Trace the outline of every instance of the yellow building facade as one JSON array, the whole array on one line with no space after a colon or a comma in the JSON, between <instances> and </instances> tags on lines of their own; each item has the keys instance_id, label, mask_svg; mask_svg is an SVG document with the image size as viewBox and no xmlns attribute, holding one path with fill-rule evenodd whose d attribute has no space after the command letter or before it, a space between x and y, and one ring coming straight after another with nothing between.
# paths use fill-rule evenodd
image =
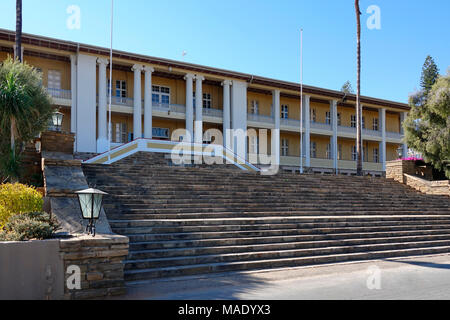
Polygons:
<instances>
[{"instance_id":1,"label":"yellow building facade","mask_svg":"<svg viewBox=\"0 0 450 320\"><path fill-rule=\"evenodd\" d=\"M224 133L222 144L240 156L259 164L259 157L248 157L265 149L284 170L299 170L301 158L305 170L327 172L353 173L356 168L356 135L355 96L336 91L308 86L303 87L302 110L299 84L235 72L124 52L114 51L112 64L111 139L113 146L118 146L138 138L172 140L175 129L185 130L186 135L183 139L203 143L218 143L210 138L208 129L217 129ZM26 34L23 37L23 60L42 72L42 80L57 107L64 113L63 130L76 133L75 151L83 153L103 153L106 147L107 135L109 75L109 49ZM362 97L363 115L363 147L364 171L375 174L384 174L386 161L397 159L400 148L406 156L407 147L403 142L403 133L401 124L409 109L406 104L369 97ZM14 54L14 32L0 29L0 61ZM236 130L249 131L256 133L239 141L233 135ZM227 129L231 131L230 139L226 138ZM246 148L237 148L241 141Z\"/></svg>"}]
</instances>

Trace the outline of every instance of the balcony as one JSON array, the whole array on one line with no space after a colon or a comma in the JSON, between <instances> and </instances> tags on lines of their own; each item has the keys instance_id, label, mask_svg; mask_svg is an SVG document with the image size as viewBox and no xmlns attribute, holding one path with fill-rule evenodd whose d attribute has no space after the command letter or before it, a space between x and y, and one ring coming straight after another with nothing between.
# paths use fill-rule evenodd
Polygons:
<instances>
[{"instance_id":1,"label":"balcony","mask_svg":"<svg viewBox=\"0 0 450 320\"><path fill-rule=\"evenodd\" d=\"M120 106L133 107L133 98L121 97L117 97L113 96L112 99L111 104L116 106ZM109 96L107 96L107 102L109 105Z\"/></svg>"},{"instance_id":2,"label":"balcony","mask_svg":"<svg viewBox=\"0 0 450 320\"><path fill-rule=\"evenodd\" d=\"M299 130L300 126L300 120L287 118L282 118L280 121L280 125L283 126L290 127L294 127Z\"/></svg>"},{"instance_id":3,"label":"balcony","mask_svg":"<svg viewBox=\"0 0 450 320\"><path fill-rule=\"evenodd\" d=\"M222 118L223 116L223 110L219 109L209 108L203 108L203 116L209 117Z\"/></svg>"},{"instance_id":4,"label":"balcony","mask_svg":"<svg viewBox=\"0 0 450 320\"><path fill-rule=\"evenodd\" d=\"M398 141L403 140L404 135L402 133L394 132L386 132L386 138L391 140L395 140Z\"/></svg>"},{"instance_id":5,"label":"balcony","mask_svg":"<svg viewBox=\"0 0 450 320\"><path fill-rule=\"evenodd\" d=\"M332 131L332 127L331 124L317 122L311 121L310 126L311 129L314 129L322 131Z\"/></svg>"},{"instance_id":6,"label":"balcony","mask_svg":"<svg viewBox=\"0 0 450 320\"><path fill-rule=\"evenodd\" d=\"M46 88L46 92L51 96L54 104L67 106L71 106L71 102L72 98L71 94L71 90L67 90L51 88Z\"/></svg>"},{"instance_id":7,"label":"balcony","mask_svg":"<svg viewBox=\"0 0 450 320\"><path fill-rule=\"evenodd\" d=\"M247 116L247 120L250 122L256 122L260 124L263 124L267 126L272 127L274 126L274 121L275 121L273 116L271 116L256 114L248 113Z\"/></svg>"}]
</instances>

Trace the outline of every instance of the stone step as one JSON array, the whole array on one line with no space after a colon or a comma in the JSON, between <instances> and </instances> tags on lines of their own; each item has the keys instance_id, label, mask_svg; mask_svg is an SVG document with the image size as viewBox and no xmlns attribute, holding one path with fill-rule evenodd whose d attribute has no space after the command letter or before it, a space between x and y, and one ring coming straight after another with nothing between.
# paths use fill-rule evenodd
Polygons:
<instances>
[{"instance_id":1,"label":"stone step","mask_svg":"<svg viewBox=\"0 0 450 320\"><path fill-rule=\"evenodd\" d=\"M282 235L302 235L325 234L344 233L379 232L416 230L445 229L449 225L413 225L415 224L401 225L369 226L357 226L339 227L330 225L326 226L305 226L302 224L263 224L259 225L234 225L212 226L193 226L169 227L165 226L156 228L152 227L120 228L113 228L114 232L128 236L131 241L139 236L146 235L169 234L167 233L179 234L181 233L188 237L190 232L192 238L195 233L204 233L204 238L209 236L214 237L219 233L240 232L243 236L248 234L261 235L265 230L265 234ZM145 237L140 238L145 240Z\"/></svg>"},{"instance_id":2,"label":"stone step","mask_svg":"<svg viewBox=\"0 0 450 320\"><path fill-rule=\"evenodd\" d=\"M188 240L185 238L191 236L188 234L158 234L154 236L153 241L136 242L130 241L130 251L136 251L155 250L192 247L213 247L237 245L249 245L275 243L288 243L302 241L313 241L336 240L398 237L407 237L450 234L450 229L437 229L435 230L401 231L389 232L353 233L303 235L296 235L274 236L269 234L265 236L243 237L233 237L233 233L222 233L222 237L202 239L192 239Z\"/></svg>"},{"instance_id":3,"label":"stone step","mask_svg":"<svg viewBox=\"0 0 450 320\"><path fill-rule=\"evenodd\" d=\"M342 247L382 244L414 242L446 240L450 240L450 232L447 232L443 234L401 237L393 236L386 238L376 238L358 239L352 238L348 239L330 240L301 241L297 242L262 243L254 244L244 244L197 247L169 248L134 251L130 251L127 262L131 263L136 260L155 259L195 256L212 255L219 255L235 253L274 251L279 251L303 249L318 249L332 247Z\"/></svg>"},{"instance_id":4,"label":"stone step","mask_svg":"<svg viewBox=\"0 0 450 320\"><path fill-rule=\"evenodd\" d=\"M132 281L168 277L173 277L212 273L229 272L234 271L255 270L294 267L352 261L359 261L419 255L446 253L450 252L450 246L442 246L430 247L424 246L420 247L396 250L381 250L370 252L363 252L339 254L327 254L314 256L259 260L228 262L217 263L211 264L205 263L194 265L189 265L164 267L149 269L140 269L126 270L124 274L126 281Z\"/></svg>"}]
</instances>

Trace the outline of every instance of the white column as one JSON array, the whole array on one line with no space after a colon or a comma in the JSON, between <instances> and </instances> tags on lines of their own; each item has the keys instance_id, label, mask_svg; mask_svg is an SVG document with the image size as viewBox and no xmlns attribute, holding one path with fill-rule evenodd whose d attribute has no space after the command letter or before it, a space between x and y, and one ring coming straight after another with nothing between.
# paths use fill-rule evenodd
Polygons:
<instances>
[{"instance_id":1,"label":"white column","mask_svg":"<svg viewBox=\"0 0 450 320\"><path fill-rule=\"evenodd\" d=\"M240 158L245 159L247 158L247 139L246 135L247 127L247 89L248 85L247 82L233 80L231 94L231 110L232 138L232 143L231 143L233 152L237 154Z\"/></svg>"},{"instance_id":2,"label":"white column","mask_svg":"<svg viewBox=\"0 0 450 320\"><path fill-rule=\"evenodd\" d=\"M408 112L402 112L400 115L400 131L403 136L403 142L402 146L403 150L403 157L408 157L408 147L404 140L404 133L403 124L406 119L408 115Z\"/></svg>"},{"instance_id":3,"label":"white column","mask_svg":"<svg viewBox=\"0 0 450 320\"><path fill-rule=\"evenodd\" d=\"M144 67L145 76L144 99L144 137L148 139L152 139L152 73L154 72L154 68L147 66Z\"/></svg>"},{"instance_id":4,"label":"white column","mask_svg":"<svg viewBox=\"0 0 450 320\"><path fill-rule=\"evenodd\" d=\"M222 82L223 90L223 139L224 147L231 150L231 114L230 91L230 87L232 83L232 81L228 80L226 80Z\"/></svg>"},{"instance_id":5,"label":"white column","mask_svg":"<svg viewBox=\"0 0 450 320\"><path fill-rule=\"evenodd\" d=\"M107 59L98 58L97 62L99 66L98 83L98 127L97 150L98 153L102 153L108 150L107 125L107 91L106 86L107 82L106 73L106 66L109 64Z\"/></svg>"},{"instance_id":6,"label":"white column","mask_svg":"<svg viewBox=\"0 0 450 320\"><path fill-rule=\"evenodd\" d=\"M76 135L77 131L76 127L77 121L77 113L76 115L77 107L77 59L76 55L72 55L70 56L71 64L71 130L70 128L71 133L75 133L75 139L76 141ZM75 146L76 146L76 142L75 141Z\"/></svg>"},{"instance_id":7,"label":"white column","mask_svg":"<svg viewBox=\"0 0 450 320\"><path fill-rule=\"evenodd\" d=\"M276 161L271 164L280 165L280 116L281 118L280 111L280 90L273 90L273 101L274 123L274 130L272 130L271 139L271 145L272 161Z\"/></svg>"},{"instance_id":8,"label":"white column","mask_svg":"<svg viewBox=\"0 0 450 320\"><path fill-rule=\"evenodd\" d=\"M193 120L194 116L193 115L193 80L195 76L192 74L185 74L187 75L183 78L186 80L186 133L189 137L190 138L184 141L186 142L193 142Z\"/></svg>"},{"instance_id":9,"label":"white column","mask_svg":"<svg viewBox=\"0 0 450 320\"><path fill-rule=\"evenodd\" d=\"M303 96L304 102L303 100L304 111L303 109L304 114L303 115L305 131L303 135L303 142L305 158L305 167L309 167L311 166L310 147L310 96L306 95Z\"/></svg>"},{"instance_id":10,"label":"white column","mask_svg":"<svg viewBox=\"0 0 450 320\"><path fill-rule=\"evenodd\" d=\"M133 138L134 140L142 137L142 100L141 95L142 97L141 90L141 75L143 68L143 66L139 64L135 64L132 68L132 71L134 71L134 95L133 99L134 103L133 120Z\"/></svg>"},{"instance_id":11,"label":"white column","mask_svg":"<svg viewBox=\"0 0 450 320\"><path fill-rule=\"evenodd\" d=\"M96 129L97 124L96 117L96 111L97 77L96 66L97 62L97 58L94 56L82 54L78 54L77 59L77 99L76 97L77 104L76 119L77 127L76 150L79 152L86 152L93 153L97 152Z\"/></svg>"},{"instance_id":12,"label":"white column","mask_svg":"<svg viewBox=\"0 0 450 320\"><path fill-rule=\"evenodd\" d=\"M197 74L196 79L196 92L195 107L194 138L194 142L198 144L202 144L203 142L203 122L202 118L203 108L203 99L202 82L205 78L202 76L198 76Z\"/></svg>"},{"instance_id":13,"label":"white column","mask_svg":"<svg viewBox=\"0 0 450 320\"><path fill-rule=\"evenodd\" d=\"M24 47L22 44L21 49L21 54L20 58L21 56L21 61L23 61L24 51ZM14 57L16 56L17 48L16 50L17 46L15 45L13 46L14 50Z\"/></svg>"},{"instance_id":14,"label":"white column","mask_svg":"<svg viewBox=\"0 0 450 320\"><path fill-rule=\"evenodd\" d=\"M380 162L382 163L384 172L386 169L386 109L382 108L383 109L379 109L379 114L380 130L382 134L382 140L380 143Z\"/></svg>"},{"instance_id":15,"label":"white column","mask_svg":"<svg viewBox=\"0 0 450 320\"><path fill-rule=\"evenodd\" d=\"M334 168L336 173L338 173L338 138L337 140L338 135L338 131L337 110L337 100L332 100L330 103L330 109L331 121L333 133L331 144L332 149L333 165Z\"/></svg>"}]
</instances>

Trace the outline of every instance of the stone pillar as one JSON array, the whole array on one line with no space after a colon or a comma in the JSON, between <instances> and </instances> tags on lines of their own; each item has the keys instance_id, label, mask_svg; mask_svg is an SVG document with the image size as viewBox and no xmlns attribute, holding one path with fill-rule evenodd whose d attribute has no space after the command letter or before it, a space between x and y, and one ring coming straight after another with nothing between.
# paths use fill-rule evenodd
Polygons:
<instances>
[{"instance_id":1,"label":"stone pillar","mask_svg":"<svg viewBox=\"0 0 450 320\"><path fill-rule=\"evenodd\" d=\"M231 145L231 114L230 91L230 87L232 83L233 82L229 80L225 80L222 84L223 88L223 142L224 147L231 150L232 146Z\"/></svg>"},{"instance_id":2,"label":"stone pillar","mask_svg":"<svg viewBox=\"0 0 450 320\"><path fill-rule=\"evenodd\" d=\"M186 80L186 134L188 135L188 139L184 140L186 142L193 142L193 88L193 78L196 77L192 74L185 74L187 75L183 78Z\"/></svg>"},{"instance_id":3,"label":"stone pillar","mask_svg":"<svg viewBox=\"0 0 450 320\"><path fill-rule=\"evenodd\" d=\"M400 125L400 131L403 136L404 136L404 133L403 124L406 119L408 115L408 112L402 112L400 115L400 120L401 118ZM408 157L408 147L405 141L403 140L404 141L402 145L403 153L403 157L406 158ZM404 140L404 137L403 138Z\"/></svg>"},{"instance_id":4,"label":"stone pillar","mask_svg":"<svg viewBox=\"0 0 450 320\"><path fill-rule=\"evenodd\" d=\"M70 56L71 64L71 127L70 132L75 133L77 132L76 126L77 122L77 117L76 113L77 109L77 55L72 55Z\"/></svg>"},{"instance_id":5,"label":"stone pillar","mask_svg":"<svg viewBox=\"0 0 450 320\"><path fill-rule=\"evenodd\" d=\"M145 77L144 100L144 137L148 139L152 139L152 73L154 72L154 68L147 66L144 67Z\"/></svg>"},{"instance_id":6,"label":"stone pillar","mask_svg":"<svg viewBox=\"0 0 450 320\"><path fill-rule=\"evenodd\" d=\"M109 63L107 59L98 58L97 62L99 66L98 85L98 130L97 149L97 153L102 153L108 151L107 121L107 87L106 89L107 82L106 71L106 67Z\"/></svg>"},{"instance_id":7,"label":"stone pillar","mask_svg":"<svg viewBox=\"0 0 450 320\"><path fill-rule=\"evenodd\" d=\"M386 109L382 108L383 109L379 109L379 115L380 129L382 136L382 140L380 143L380 162L382 163L384 172L386 169Z\"/></svg>"},{"instance_id":8,"label":"stone pillar","mask_svg":"<svg viewBox=\"0 0 450 320\"><path fill-rule=\"evenodd\" d=\"M133 140L137 139L142 137L142 114L141 83L141 73L143 69L142 65L136 64L132 67L132 71L134 71L134 95L133 102L134 100L133 123Z\"/></svg>"},{"instance_id":9,"label":"stone pillar","mask_svg":"<svg viewBox=\"0 0 450 320\"><path fill-rule=\"evenodd\" d=\"M337 105L338 101L333 99L330 103L330 108L331 122L333 133L331 140L331 149L333 160L333 166L335 170L336 173L338 173L338 132L337 109Z\"/></svg>"},{"instance_id":10,"label":"stone pillar","mask_svg":"<svg viewBox=\"0 0 450 320\"><path fill-rule=\"evenodd\" d=\"M198 144L202 144L203 142L203 122L202 118L203 108L203 99L202 82L205 78L202 76L198 76L197 74L196 79L196 92L195 107L194 138L194 142Z\"/></svg>"},{"instance_id":11,"label":"stone pillar","mask_svg":"<svg viewBox=\"0 0 450 320\"><path fill-rule=\"evenodd\" d=\"M280 109L280 90L273 90L273 100L274 122L274 130L272 130L271 139L271 147L272 159L272 164L279 165L280 163L280 116L281 118Z\"/></svg>"},{"instance_id":12,"label":"stone pillar","mask_svg":"<svg viewBox=\"0 0 450 320\"><path fill-rule=\"evenodd\" d=\"M303 135L303 142L305 158L305 167L309 168L311 165L310 143L310 96L304 94L303 99L303 108L304 106L303 115L305 131Z\"/></svg>"}]
</instances>

